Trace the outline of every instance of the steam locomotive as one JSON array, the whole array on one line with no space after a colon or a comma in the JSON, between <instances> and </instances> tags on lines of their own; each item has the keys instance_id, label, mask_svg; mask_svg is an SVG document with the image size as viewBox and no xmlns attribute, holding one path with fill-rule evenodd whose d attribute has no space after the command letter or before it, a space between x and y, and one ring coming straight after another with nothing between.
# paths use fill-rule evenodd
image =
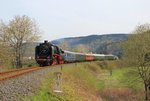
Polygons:
<instances>
[{"instance_id":1,"label":"steam locomotive","mask_svg":"<svg viewBox=\"0 0 150 101\"><path fill-rule=\"evenodd\" d=\"M77 62L91 61L98 60L114 60L118 59L118 57L114 55L110 54L107 55L103 54L89 54L81 53L66 51L61 49L57 46L52 44L47 41L44 41L44 43L42 43L37 46L36 45L35 52L35 59L37 63L41 66L46 66L60 64L66 63Z\"/></svg>"}]
</instances>

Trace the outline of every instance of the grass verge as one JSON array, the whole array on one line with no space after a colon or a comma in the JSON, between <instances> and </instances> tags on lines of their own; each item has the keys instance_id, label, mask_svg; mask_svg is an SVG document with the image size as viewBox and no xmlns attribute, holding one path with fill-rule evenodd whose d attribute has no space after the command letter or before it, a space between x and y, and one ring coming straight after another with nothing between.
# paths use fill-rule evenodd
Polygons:
<instances>
[{"instance_id":1,"label":"grass verge","mask_svg":"<svg viewBox=\"0 0 150 101\"><path fill-rule=\"evenodd\" d=\"M81 63L67 64L60 66L56 66L56 68L53 68L51 73L48 74L46 78L42 81L42 85L38 92L35 95L25 99L25 101L142 101L143 92L142 87L143 86L141 82L130 82L135 80L136 79L136 75L132 75L131 70L131 68L117 68L117 65L113 62L107 62L110 64L106 65L106 63L100 62L87 62L85 63ZM54 81L55 83L54 77L55 79L54 73L57 72L61 72L62 74L61 87L62 93L57 94L53 92L54 87L55 85ZM111 70L111 74L110 71L111 65L113 67ZM129 75L131 76L129 78L128 74Z\"/></svg>"}]
</instances>

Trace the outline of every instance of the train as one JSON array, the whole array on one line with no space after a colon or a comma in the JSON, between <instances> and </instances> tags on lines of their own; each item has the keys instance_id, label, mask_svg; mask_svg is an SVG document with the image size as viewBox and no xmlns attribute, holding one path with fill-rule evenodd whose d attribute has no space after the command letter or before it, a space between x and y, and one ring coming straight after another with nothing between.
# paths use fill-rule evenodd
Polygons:
<instances>
[{"instance_id":1,"label":"train","mask_svg":"<svg viewBox=\"0 0 150 101\"><path fill-rule=\"evenodd\" d=\"M106 60L117 60L118 58L117 56L110 54L91 54L83 53L73 52L65 50L63 50L57 46L50 43L51 42L45 41L42 43L41 43L35 47L35 59L38 65L39 63L39 66L46 66L60 64L68 63L79 62L91 61Z\"/></svg>"}]
</instances>

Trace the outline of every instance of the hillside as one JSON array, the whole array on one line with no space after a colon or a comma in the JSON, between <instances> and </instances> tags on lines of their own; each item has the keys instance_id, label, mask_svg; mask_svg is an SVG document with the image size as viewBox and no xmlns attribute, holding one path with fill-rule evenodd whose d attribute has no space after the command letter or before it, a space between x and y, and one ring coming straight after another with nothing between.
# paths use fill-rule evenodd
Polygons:
<instances>
[{"instance_id":1,"label":"hillside","mask_svg":"<svg viewBox=\"0 0 150 101\"><path fill-rule=\"evenodd\" d=\"M111 54L117 55L117 56L121 57L122 51L120 47L120 42L126 40L128 38L128 34L107 34L105 35L93 35L81 37L76 37L64 38L56 40L51 41L51 43L56 44L54 45L59 45L63 43L63 42L67 42L67 44L70 50L72 51L74 51L70 49L76 48L76 46L80 45L84 46L88 46L90 51L94 53ZM35 51L35 47L40 43L36 42L38 43L28 43L24 45L25 50L26 48L24 55L26 57L34 57Z\"/></svg>"},{"instance_id":2,"label":"hillside","mask_svg":"<svg viewBox=\"0 0 150 101\"><path fill-rule=\"evenodd\" d=\"M70 48L71 49L79 45L83 45L88 46L90 50L94 53L112 54L116 55L120 57L122 53L122 51L120 47L120 42L126 40L128 38L128 34L108 34L104 35L93 35L81 37L76 37L64 38L52 41L53 44L59 45L63 43L63 42L67 42Z\"/></svg>"}]
</instances>

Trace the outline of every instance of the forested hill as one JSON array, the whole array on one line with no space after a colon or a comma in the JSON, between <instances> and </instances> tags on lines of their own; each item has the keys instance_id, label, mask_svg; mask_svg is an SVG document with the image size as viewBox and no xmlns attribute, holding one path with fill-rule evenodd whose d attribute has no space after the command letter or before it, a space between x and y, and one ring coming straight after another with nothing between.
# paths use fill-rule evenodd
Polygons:
<instances>
[{"instance_id":1,"label":"forested hill","mask_svg":"<svg viewBox=\"0 0 150 101\"><path fill-rule=\"evenodd\" d=\"M68 45L71 49L79 45L81 45L88 46L91 52L92 51L94 53L98 53L111 54L109 53L114 54L120 57L122 53L121 47L120 46L120 42L121 42L127 39L128 38L128 34L107 34L105 35L93 35L80 37L76 37L64 38L52 41L53 44L59 45L65 42L65 43L69 44Z\"/></svg>"},{"instance_id":2,"label":"forested hill","mask_svg":"<svg viewBox=\"0 0 150 101\"><path fill-rule=\"evenodd\" d=\"M97 53L108 54L110 53L116 55L120 57L122 53L122 51L120 47L120 42L122 42L122 41L127 39L128 38L128 34L107 34L105 35L93 35L81 37L76 37L64 38L52 41L52 43L56 45L60 45L64 43L64 42L67 43L67 47L70 47L66 50L75 51L76 51L77 47L80 50L82 50L82 48L86 48L84 46L88 47L87 51L88 49L90 52ZM36 45L40 44L38 43L28 43L24 45L24 47L26 50L24 54L25 57L34 57L35 53L35 49ZM65 49L65 47L61 48L64 49ZM81 47L78 47L79 46Z\"/></svg>"}]
</instances>

